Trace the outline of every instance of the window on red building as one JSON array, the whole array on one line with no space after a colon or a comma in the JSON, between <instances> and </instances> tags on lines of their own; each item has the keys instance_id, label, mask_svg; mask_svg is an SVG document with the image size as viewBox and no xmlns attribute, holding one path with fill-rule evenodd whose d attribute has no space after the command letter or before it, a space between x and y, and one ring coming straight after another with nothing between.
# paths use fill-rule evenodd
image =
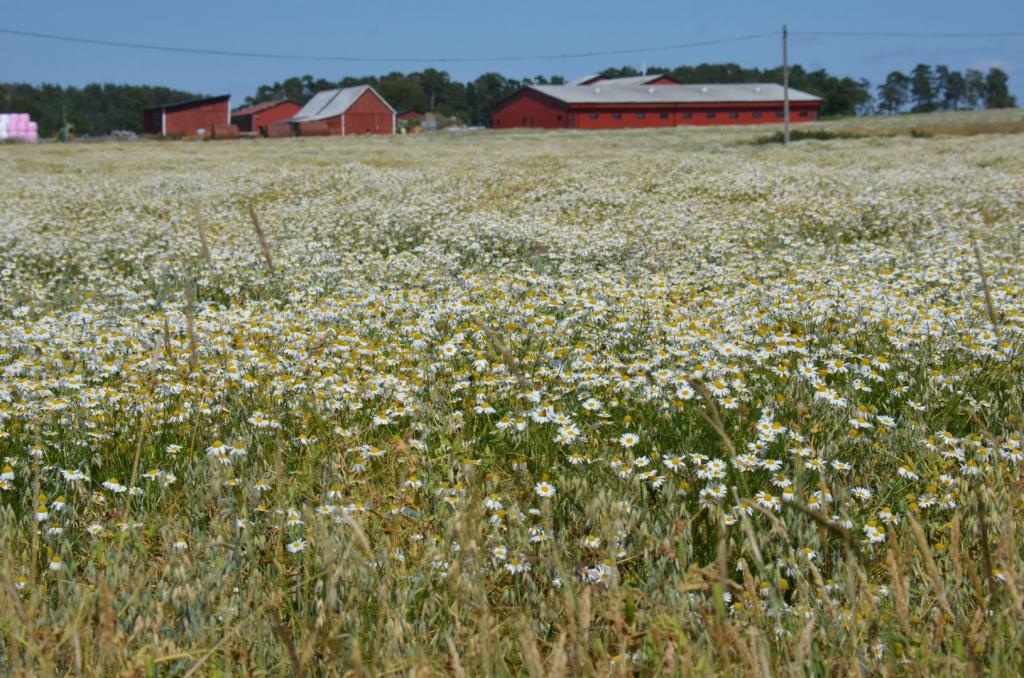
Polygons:
<instances>
[{"instance_id":1,"label":"window on red building","mask_svg":"<svg viewBox=\"0 0 1024 678\"><path fill-rule=\"evenodd\" d=\"M613 115L613 119L619 120L622 119L622 113L620 112L615 112L611 115Z\"/></svg>"},{"instance_id":2,"label":"window on red building","mask_svg":"<svg viewBox=\"0 0 1024 678\"><path fill-rule=\"evenodd\" d=\"M753 117L756 118L761 118L762 116L762 112L760 111L754 111L753 113Z\"/></svg>"},{"instance_id":3,"label":"window on red building","mask_svg":"<svg viewBox=\"0 0 1024 678\"><path fill-rule=\"evenodd\" d=\"M739 112L737 111L731 111L730 114L729 114L731 118L735 118L734 119L739 117Z\"/></svg>"},{"instance_id":4,"label":"window on red building","mask_svg":"<svg viewBox=\"0 0 1024 678\"><path fill-rule=\"evenodd\" d=\"M636 112L635 115L636 119L644 119L645 117L645 112Z\"/></svg>"},{"instance_id":5,"label":"window on red building","mask_svg":"<svg viewBox=\"0 0 1024 678\"><path fill-rule=\"evenodd\" d=\"M667 112L661 112L659 116L662 119L668 119L669 117L669 113Z\"/></svg>"},{"instance_id":6,"label":"window on red building","mask_svg":"<svg viewBox=\"0 0 1024 678\"><path fill-rule=\"evenodd\" d=\"M716 116L716 112L712 111L708 111L706 114L706 118L711 119L715 118Z\"/></svg>"}]
</instances>

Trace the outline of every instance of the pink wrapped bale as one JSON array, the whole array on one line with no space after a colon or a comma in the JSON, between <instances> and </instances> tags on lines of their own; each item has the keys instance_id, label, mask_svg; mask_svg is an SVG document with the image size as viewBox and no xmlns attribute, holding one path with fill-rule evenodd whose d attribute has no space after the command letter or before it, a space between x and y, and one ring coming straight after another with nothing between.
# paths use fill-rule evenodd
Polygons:
<instances>
[{"instance_id":1,"label":"pink wrapped bale","mask_svg":"<svg viewBox=\"0 0 1024 678\"><path fill-rule=\"evenodd\" d=\"M19 141L34 142L38 141L38 128L37 123L33 122L28 113L5 113L0 115L0 140L14 140Z\"/></svg>"}]
</instances>

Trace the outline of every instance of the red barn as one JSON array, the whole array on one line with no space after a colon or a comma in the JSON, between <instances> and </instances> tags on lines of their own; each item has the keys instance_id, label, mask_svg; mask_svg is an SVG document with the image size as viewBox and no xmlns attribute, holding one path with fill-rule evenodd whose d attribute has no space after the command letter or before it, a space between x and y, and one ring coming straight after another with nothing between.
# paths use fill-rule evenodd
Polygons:
<instances>
[{"instance_id":1,"label":"red barn","mask_svg":"<svg viewBox=\"0 0 1024 678\"><path fill-rule=\"evenodd\" d=\"M229 94L207 98L150 107L143 110L143 133L165 135L191 135L212 130L214 125L230 125Z\"/></svg>"},{"instance_id":2,"label":"red barn","mask_svg":"<svg viewBox=\"0 0 1024 678\"><path fill-rule=\"evenodd\" d=\"M321 121L326 123L329 135L377 134L395 134L396 112L370 85L359 86L318 92L300 111L290 118L289 122L296 123L301 136L304 127L312 129L309 123Z\"/></svg>"},{"instance_id":3,"label":"red barn","mask_svg":"<svg viewBox=\"0 0 1024 678\"><path fill-rule=\"evenodd\" d=\"M675 126L680 125L713 125L778 123L783 121L783 87L776 84L682 85L666 75L612 79L590 76L566 85L528 86L497 105L492 113L492 126L497 129L521 127L595 129ZM794 123L818 119L821 103L819 97L789 88L790 120Z\"/></svg>"},{"instance_id":4,"label":"red barn","mask_svg":"<svg viewBox=\"0 0 1024 678\"><path fill-rule=\"evenodd\" d=\"M266 137L268 128L272 123L291 118L302 108L299 104L290 100L274 100L263 102L234 111L231 116L232 123L238 126L240 132L258 133Z\"/></svg>"}]
</instances>

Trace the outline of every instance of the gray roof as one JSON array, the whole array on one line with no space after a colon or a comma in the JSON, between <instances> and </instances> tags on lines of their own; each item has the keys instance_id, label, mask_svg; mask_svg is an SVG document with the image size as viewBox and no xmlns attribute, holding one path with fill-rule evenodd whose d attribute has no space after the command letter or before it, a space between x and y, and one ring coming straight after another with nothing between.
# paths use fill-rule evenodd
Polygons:
<instances>
[{"instance_id":1,"label":"gray roof","mask_svg":"<svg viewBox=\"0 0 1024 678\"><path fill-rule=\"evenodd\" d=\"M591 85L536 85L529 88L568 104L640 104L701 103L741 103L783 102L784 92L782 85L770 83L688 85L642 85L599 82ZM819 97L791 88L789 92L790 101L797 102L821 101Z\"/></svg>"},{"instance_id":2,"label":"gray roof","mask_svg":"<svg viewBox=\"0 0 1024 678\"><path fill-rule=\"evenodd\" d=\"M316 93L313 98L303 106L301 110L290 119L291 122L301 122L327 119L342 115L363 94L368 90L373 92L394 114L394 109L369 84L347 88L327 90Z\"/></svg>"}]
</instances>

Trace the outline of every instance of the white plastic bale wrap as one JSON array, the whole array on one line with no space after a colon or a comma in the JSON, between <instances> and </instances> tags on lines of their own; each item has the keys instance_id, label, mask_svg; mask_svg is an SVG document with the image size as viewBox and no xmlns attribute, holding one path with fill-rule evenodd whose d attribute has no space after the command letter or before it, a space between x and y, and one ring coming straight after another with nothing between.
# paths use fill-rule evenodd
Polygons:
<instances>
[{"instance_id":1,"label":"white plastic bale wrap","mask_svg":"<svg viewBox=\"0 0 1024 678\"><path fill-rule=\"evenodd\" d=\"M4 113L0 115L0 141L9 140L15 140L27 142L34 142L38 141L38 127L37 123L31 120L29 113Z\"/></svg>"}]
</instances>

